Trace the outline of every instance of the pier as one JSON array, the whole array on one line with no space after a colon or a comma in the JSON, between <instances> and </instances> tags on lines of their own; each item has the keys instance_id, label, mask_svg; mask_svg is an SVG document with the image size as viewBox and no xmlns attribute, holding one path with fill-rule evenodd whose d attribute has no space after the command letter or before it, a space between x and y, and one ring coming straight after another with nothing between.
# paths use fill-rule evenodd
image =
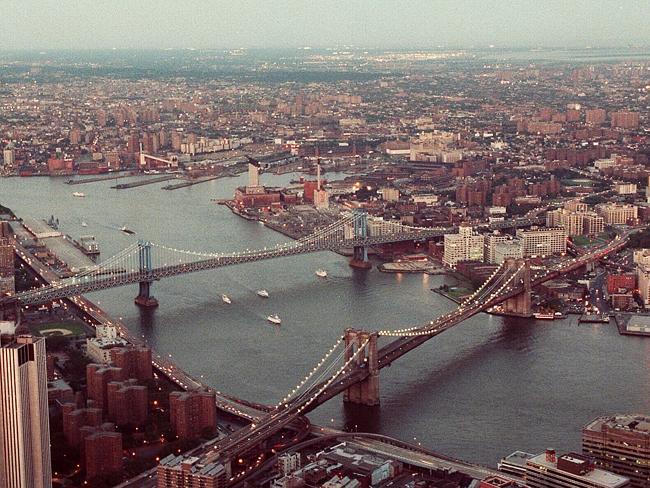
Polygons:
<instances>
[{"instance_id":1,"label":"pier","mask_svg":"<svg viewBox=\"0 0 650 488\"><path fill-rule=\"evenodd\" d=\"M187 181L180 183L169 185L162 187L163 190L174 190L195 185L206 182L218 179L227 176L232 176L229 174L225 174L221 175L213 176L201 178L194 180Z\"/></svg>"},{"instance_id":2,"label":"pier","mask_svg":"<svg viewBox=\"0 0 650 488\"><path fill-rule=\"evenodd\" d=\"M134 174L120 174L116 175L110 175L97 177L78 180L69 180L65 183L69 185L74 185L90 183L97 182L112 180L130 177L135 176Z\"/></svg>"},{"instance_id":3,"label":"pier","mask_svg":"<svg viewBox=\"0 0 650 488\"><path fill-rule=\"evenodd\" d=\"M118 184L110 187L116 189L128 189L166 181L174 179L177 179L177 175L165 175L158 177L154 178L150 178L129 183Z\"/></svg>"}]
</instances>

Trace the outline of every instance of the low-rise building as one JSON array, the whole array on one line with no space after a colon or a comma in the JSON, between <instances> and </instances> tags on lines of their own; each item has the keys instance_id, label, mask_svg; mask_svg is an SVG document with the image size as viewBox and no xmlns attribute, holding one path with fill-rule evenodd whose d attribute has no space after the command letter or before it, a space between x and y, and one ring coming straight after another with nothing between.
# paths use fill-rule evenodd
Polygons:
<instances>
[{"instance_id":1,"label":"low-rise building","mask_svg":"<svg viewBox=\"0 0 650 488\"><path fill-rule=\"evenodd\" d=\"M573 487L580 488L621 488L630 486L629 479L594 467L590 459L580 454L570 453L557 457L552 449L543 454L538 455L526 461L526 472L525 476L526 486L530 488L553 488L558 487L569 488Z\"/></svg>"},{"instance_id":2,"label":"low-rise building","mask_svg":"<svg viewBox=\"0 0 650 488\"><path fill-rule=\"evenodd\" d=\"M161 460L157 468L158 488L225 488L227 485L227 476L225 466L220 463L204 462L198 457L186 457L186 456L170 454L170 455Z\"/></svg>"}]
</instances>

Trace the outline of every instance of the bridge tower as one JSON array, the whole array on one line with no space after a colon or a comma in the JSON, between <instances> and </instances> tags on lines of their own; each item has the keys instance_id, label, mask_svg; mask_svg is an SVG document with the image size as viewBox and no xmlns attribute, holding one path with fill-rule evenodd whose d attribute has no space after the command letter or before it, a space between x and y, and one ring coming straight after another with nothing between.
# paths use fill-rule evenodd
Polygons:
<instances>
[{"instance_id":1,"label":"bridge tower","mask_svg":"<svg viewBox=\"0 0 650 488\"><path fill-rule=\"evenodd\" d=\"M379 372L377 350L377 333L349 328L345 330L344 336L346 351L344 361L347 362L361 346L364 342L368 341L364 351L359 353L357 357L351 365L352 366L368 368L369 376L362 381L349 387L344 393L344 401L357 404L369 406L374 406L379 405L380 401L379 388ZM348 349L350 345L354 346Z\"/></svg>"},{"instance_id":2,"label":"bridge tower","mask_svg":"<svg viewBox=\"0 0 650 488\"><path fill-rule=\"evenodd\" d=\"M524 267L522 271L523 289L521 293L514 297L510 298L504 302L504 311L509 314L516 315L524 317L528 317L532 316L531 299L531 275L529 262L522 259L513 260L508 262L508 264L511 268L518 269L523 263Z\"/></svg>"},{"instance_id":3,"label":"bridge tower","mask_svg":"<svg viewBox=\"0 0 650 488\"><path fill-rule=\"evenodd\" d=\"M139 240L138 245L139 271L144 274L148 274L153 270L152 259L152 251L151 242ZM139 292L135 299L135 303L140 306L147 307L156 307L160 303L151 295L150 290L152 283L151 279L147 281L141 281L139 284Z\"/></svg>"},{"instance_id":4,"label":"bridge tower","mask_svg":"<svg viewBox=\"0 0 650 488\"><path fill-rule=\"evenodd\" d=\"M353 214L354 218L353 223L353 237L356 239L364 239L368 237L367 213L363 210L359 209L354 209ZM353 267L363 269L368 269L372 267L368 259L367 246L353 246L353 255L349 263Z\"/></svg>"}]
</instances>

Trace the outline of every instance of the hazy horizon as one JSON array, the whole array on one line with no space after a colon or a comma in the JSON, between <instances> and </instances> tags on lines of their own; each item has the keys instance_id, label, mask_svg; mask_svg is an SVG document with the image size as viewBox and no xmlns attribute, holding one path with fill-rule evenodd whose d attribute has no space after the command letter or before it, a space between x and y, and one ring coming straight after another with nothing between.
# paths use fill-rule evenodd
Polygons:
<instances>
[{"instance_id":1,"label":"hazy horizon","mask_svg":"<svg viewBox=\"0 0 650 488\"><path fill-rule=\"evenodd\" d=\"M542 4L531 0L512 2L493 0L413 0L406 3L391 0L323 1L314 4L299 0L260 1L190 0L181 4L168 0L115 0L108 2L93 0L7 0L8 4L3 10L3 27L0 33L0 50L151 49L180 48L212 49L253 48L280 48L352 46L371 49L474 48L516 48L545 47L549 48L616 47L650 44L650 30L646 26L650 15L650 2L643 0L624 2L612 0L548 0Z\"/></svg>"}]
</instances>

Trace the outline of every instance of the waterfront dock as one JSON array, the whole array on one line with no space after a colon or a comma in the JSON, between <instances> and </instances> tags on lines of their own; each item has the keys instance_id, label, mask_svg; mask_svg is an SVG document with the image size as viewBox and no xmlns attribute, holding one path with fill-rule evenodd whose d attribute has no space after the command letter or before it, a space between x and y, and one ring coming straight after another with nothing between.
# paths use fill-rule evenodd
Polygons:
<instances>
[{"instance_id":1,"label":"waterfront dock","mask_svg":"<svg viewBox=\"0 0 650 488\"><path fill-rule=\"evenodd\" d=\"M175 184L164 186L161 188L164 190L174 190L187 187L214 180L231 175L225 174L223 175L219 175L206 177Z\"/></svg>"},{"instance_id":2,"label":"waterfront dock","mask_svg":"<svg viewBox=\"0 0 650 488\"><path fill-rule=\"evenodd\" d=\"M72 185L76 185L97 182L113 180L135 176L134 174L115 174L113 175L107 175L98 177L90 178L75 180L68 180L65 184Z\"/></svg>"},{"instance_id":3,"label":"waterfront dock","mask_svg":"<svg viewBox=\"0 0 650 488\"><path fill-rule=\"evenodd\" d=\"M579 319L579 323L609 323L610 319L609 315L605 314L588 314L586 313L581 315Z\"/></svg>"},{"instance_id":4,"label":"waterfront dock","mask_svg":"<svg viewBox=\"0 0 650 488\"><path fill-rule=\"evenodd\" d=\"M174 179L178 179L177 175L165 175L160 177L150 178L144 179L129 183L119 184L110 187L116 189L129 189L147 185L166 181Z\"/></svg>"},{"instance_id":5,"label":"waterfront dock","mask_svg":"<svg viewBox=\"0 0 650 488\"><path fill-rule=\"evenodd\" d=\"M625 335L645 337L650 337L650 316L641 315L621 314L614 314L614 321L620 334Z\"/></svg>"}]
</instances>

